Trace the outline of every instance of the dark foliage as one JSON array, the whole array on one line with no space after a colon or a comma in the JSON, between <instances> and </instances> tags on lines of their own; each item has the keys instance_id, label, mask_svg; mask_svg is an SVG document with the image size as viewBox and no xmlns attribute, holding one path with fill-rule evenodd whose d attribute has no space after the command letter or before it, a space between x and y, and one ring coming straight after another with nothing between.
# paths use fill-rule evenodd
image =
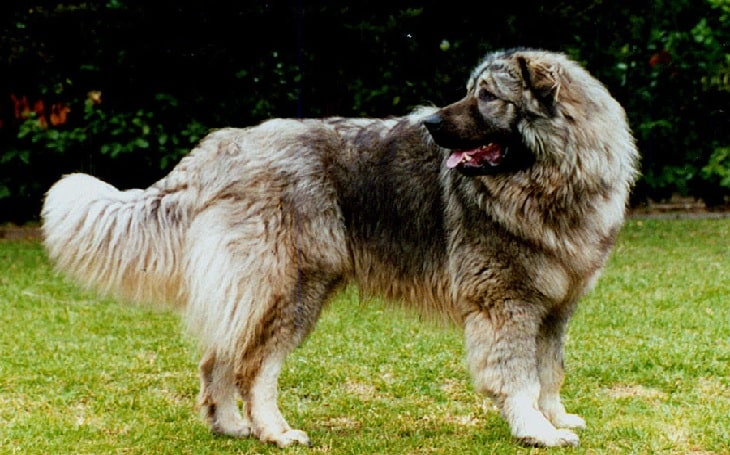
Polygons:
<instances>
[{"instance_id":1,"label":"dark foliage","mask_svg":"<svg viewBox=\"0 0 730 455\"><path fill-rule=\"evenodd\" d=\"M643 155L643 176L634 200L662 199L676 192L693 195L715 204L724 202L730 192L730 28L727 23L730 7L723 0L667 0L606 2L602 0L494 2L393 1L385 3L293 0L260 2L111 0L101 1L6 1L0 8L0 222L35 220L43 192L61 174L79 170L93 173L121 187L146 186L164 174L211 127L252 125L268 117L381 116L404 114L419 104L445 104L462 96L467 73L486 51L523 45L563 51L582 62L607 85L627 109Z\"/></svg>"}]
</instances>

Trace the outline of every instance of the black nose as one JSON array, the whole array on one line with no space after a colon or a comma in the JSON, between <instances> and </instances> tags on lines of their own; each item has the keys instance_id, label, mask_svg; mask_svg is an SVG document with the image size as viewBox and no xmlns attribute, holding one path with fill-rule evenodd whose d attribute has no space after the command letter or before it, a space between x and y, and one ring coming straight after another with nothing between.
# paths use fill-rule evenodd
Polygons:
<instances>
[{"instance_id":1,"label":"black nose","mask_svg":"<svg viewBox=\"0 0 730 455\"><path fill-rule=\"evenodd\" d=\"M432 133L439 130L442 124L442 117L438 114L432 114L421 121L425 127Z\"/></svg>"}]
</instances>

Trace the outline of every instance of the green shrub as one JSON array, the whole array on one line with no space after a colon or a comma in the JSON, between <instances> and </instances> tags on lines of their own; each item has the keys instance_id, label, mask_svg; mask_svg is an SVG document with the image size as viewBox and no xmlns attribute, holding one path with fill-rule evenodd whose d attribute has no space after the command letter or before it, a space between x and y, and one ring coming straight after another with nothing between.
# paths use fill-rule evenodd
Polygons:
<instances>
[{"instance_id":1,"label":"green shrub","mask_svg":"<svg viewBox=\"0 0 730 455\"><path fill-rule=\"evenodd\" d=\"M177 99L164 93L155 97L157 110L140 109L130 112L107 109L101 101L92 99L96 94L91 94L85 99L70 104L71 113L79 109L82 113L61 125L53 126L33 112L18 126L16 141L0 153L0 165L11 171L0 176L0 207L8 206L18 222L37 217L42 196L49 186L64 173L80 171L89 172L123 186L146 186L169 170L207 132L207 128L194 119L184 124L169 122L168 113L177 107Z\"/></svg>"},{"instance_id":2,"label":"green shrub","mask_svg":"<svg viewBox=\"0 0 730 455\"><path fill-rule=\"evenodd\" d=\"M163 3L138 0L99 2L71 0L27 6L21 2L9 2L0 24L0 221L36 219L41 194L61 173L81 170L94 173L121 187L145 186L161 176L210 127L252 125L267 117L381 116L405 114L419 104L443 105L463 95L465 78L484 52L517 46L541 47L565 52L585 64L625 106L642 155L642 177L633 201L667 198L676 193L698 197L713 205L727 202L729 193L727 149L730 145L730 64L730 2L726 0L672 0L601 2L582 0L555 3L539 1L489 3L422 1L416 8L407 3L216 2L212 4L180 0L174 9ZM67 123L53 125L36 115L13 116L9 93L70 107ZM100 105L87 97L88 90L102 90L105 100Z\"/></svg>"}]
</instances>

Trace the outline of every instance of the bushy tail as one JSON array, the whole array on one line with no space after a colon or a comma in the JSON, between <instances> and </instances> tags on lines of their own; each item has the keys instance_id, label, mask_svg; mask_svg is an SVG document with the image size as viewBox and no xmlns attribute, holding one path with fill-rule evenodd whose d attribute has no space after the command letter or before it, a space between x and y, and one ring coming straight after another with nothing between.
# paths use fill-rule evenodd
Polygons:
<instances>
[{"instance_id":1,"label":"bushy tail","mask_svg":"<svg viewBox=\"0 0 730 455\"><path fill-rule=\"evenodd\" d=\"M181 250L187 219L178 197L153 186L145 190L120 191L108 184L86 174L72 174L66 176L51 187L46 196L42 211L44 241L50 258L59 270L78 279L81 283L107 293L138 301L175 303L181 300Z\"/></svg>"}]
</instances>

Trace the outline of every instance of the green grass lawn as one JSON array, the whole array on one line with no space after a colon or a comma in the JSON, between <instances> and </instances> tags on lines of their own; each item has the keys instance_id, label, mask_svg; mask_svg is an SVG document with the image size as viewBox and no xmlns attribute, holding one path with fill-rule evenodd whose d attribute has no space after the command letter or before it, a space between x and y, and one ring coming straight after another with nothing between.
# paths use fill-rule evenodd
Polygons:
<instances>
[{"instance_id":1,"label":"green grass lawn","mask_svg":"<svg viewBox=\"0 0 730 455\"><path fill-rule=\"evenodd\" d=\"M529 449L517 447L495 409L472 390L463 359L462 335L456 329L418 321L416 316L374 304L358 304L355 290L342 293L324 313L316 331L289 359L281 381L281 408L291 424L308 432L316 448L289 448L286 453L376 454L431 453L455 454L524 453L661 453L694 454L729 453L730 435L730 219L712 220L630 221L622 233L605 273L594 291L582 303L570 327L567 345L565 400L568 409L585 417L589 428L582 431L580 449ZM169 312L121 305L81 290L53 273L38 242L0 240L0 453L30 454L165 454L280 453L280 449L252 440L238 440L210 435L194 406L198 385L196 343L182 333L179 317Z\"/></svg>"}]
</instances>

